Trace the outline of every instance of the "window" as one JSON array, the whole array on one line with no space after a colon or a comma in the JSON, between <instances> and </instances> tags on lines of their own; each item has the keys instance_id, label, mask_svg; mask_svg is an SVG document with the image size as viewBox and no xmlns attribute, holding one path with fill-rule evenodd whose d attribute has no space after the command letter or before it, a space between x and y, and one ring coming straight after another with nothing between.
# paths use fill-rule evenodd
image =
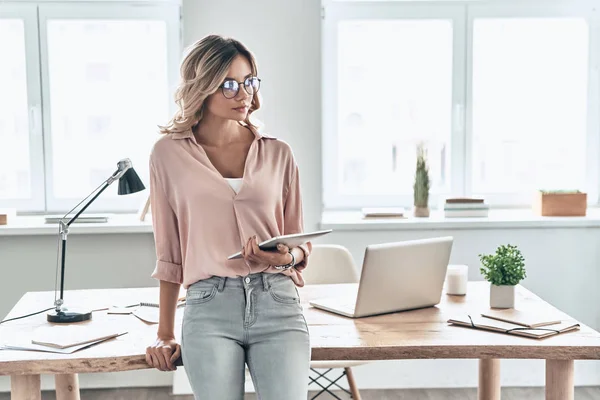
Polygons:
<instances>
[{"instance_id":1,"label":"window","mask_svg":"<svg viewBox=\"0 0 600 400\"><path fill-rule=\"evenodd\" d=\"M514 196L531 191L537 187L548 188L586 188L587 98L588 94L589 34L587 22L582 18L502 18L476 18L473 27L472 156L472 189L474 193L489 194L510 194Z\"/></svg>"},{"instance_id":2,"label":"window","mask_svg":"<svg viewBox=\"0 0 600 400\"><path fill-rule=\"evenodd\" d=\"M35 6L27 5L18 6L2 4L0 8L0 53L2 57L0 64L0 205L18 206L28 210L43 209L44 204L43 179L43 164L40 157L42 148L41 125L35 106L41 104L41 95L39 89L39 62Z\"/></svg>"},{"instance_id":3,"label":"window","mask_svg":"<svg viewBox=\"0 0 600 400\"><path fill-rule=\"evenodd\" d=\"M526 206L530 204L535 189L578 189L586 191L590 202L598 202L598 187L600 123L599 84L590 75L599 56L597 40L592 8L565 2L541 3L523 2L510 6L493 2L488 5L390 2L356 3L349 1L326 2L324 10L323 66L324 204L328 209L373 206L411 206L417 144L423 141L427 146L432 184L430 202L433 207L445 196L483 196L493 206Z\"/></svg>"},{"instance_id":4,"label":"window","mask_svg":"<svg viewBox=\"0 0 600 400\"><path fill-rule=\"evenodd\" d=\"M341 172L340 192L347 194L358 194L368 192L378 192L384 194L408 193L413 178L411 170L416 161L414 149L419 140L428 143L432 174L436 177L434 191L444 191L446 186L447 159L446 154L450 139L452 87L452 24L446 20L431 20L397 21L347 21L340 23L338 30L339 49L338 78L338 148ZM430 115L439 115L435 120Z\"/></svg>"},{"instance_id":5,"label":"window","mask_svg":"<svg viewBox=\"0 0 600 400\"><path fill-rule=\"evenodd\" d=\"M2 175L0 179L3 197L8 198L31 197L31 169L28 161L30 157L28 127L27 80L25 62L25 30L23 21L17 18L0 20L0 37L10 38L14 39L2 41L0 51L5 61L0 64L0 87L8 89L0 91L0 132L2 136L2 142L0 159ZM11 153L18 155L15 159L16 163L9 163L9 157Z\"/></svg>"},{"instance_id":6,"label":"window","mask_svg":"<svg viewBox=\"0 0 600 400\"><path fill-rule=\"evenodd\" d=\"M174 110L171 95L176 80L179 58L179 5L165 2L140 7L124 3L97 4L72 2L68 4L53 3L0 5L0 52L10 55L8 64L0 63L0 87L9 89L0 91L0 206L14 207L21 212L67 212L114 172L118 161L130 157L137 172L148 188L148 154L158 136L157 124L165 123ZM137 210L148 192L118 198L115 185L96 200L89 210L118 212Z\"/></svg>"}]
</instances>

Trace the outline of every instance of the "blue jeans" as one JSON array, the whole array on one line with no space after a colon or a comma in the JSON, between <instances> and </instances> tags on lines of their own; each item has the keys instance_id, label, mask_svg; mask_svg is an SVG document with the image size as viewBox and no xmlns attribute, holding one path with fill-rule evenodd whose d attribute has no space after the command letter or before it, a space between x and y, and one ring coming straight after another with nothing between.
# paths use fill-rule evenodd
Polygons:
<instances>
[{"instance_id":1,"label":"blue jeans","mask_svg":"<svg viewBox=\"0 0 600 400\"><path fill-rule=\"evenodd\" d=\"M271 274L255 273L246 277L230 278L215 276L192 284L188 289L183 321L181 342L183 363L196 400L242 400L244 395L245 367L247 363L259 400L306 400L308 393L308 381L311 353L308 328L303 313L297 289L291 278L282 274Z\"/></svg>"}]
</instances>

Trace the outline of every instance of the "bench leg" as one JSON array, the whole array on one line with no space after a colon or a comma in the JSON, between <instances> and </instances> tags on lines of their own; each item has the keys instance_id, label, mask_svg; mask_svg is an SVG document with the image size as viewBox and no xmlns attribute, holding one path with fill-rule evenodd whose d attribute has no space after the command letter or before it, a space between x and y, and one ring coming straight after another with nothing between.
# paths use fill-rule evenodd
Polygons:
<instances>
[{"instance_id":1,"label":"bench leg","mask_svg":"<svg viewBox=\"0 0 600 400\"><path fill-rule=\"evenodd\" d=\"M40 375L13 375L11 378L11 400L41 400L41 379Z\"/></svg>"},{"instance_id":2,"label":"bench leg","mask_svg":"<svg viewBox=\"0 0 600 400\"><path fill-rule=\"evenodd\" d=\"M480 400L501 400L500 370L500 359L479 359L479 375L478 398Z\"/></svg>"},{"instance_id":3,"label":"bench leg","mask_svg":"<svg viewBox=\"0 0 600 400\"><path fill-rule=\"evenodd\" d=\"M56 400L80 400L80 394L78 376L77 374L55 374Z\"/></svg>"},{"instance_id":4,"label":"bench leg","mask_svg":"<svg viewBox=\"0 0 600 400\"><path fill-rule=\"evenodd\" d=\"M546 384L545 388L546 396L546 400L574 400L574 360L546 360Z\"/></svg>"}]
</instances>

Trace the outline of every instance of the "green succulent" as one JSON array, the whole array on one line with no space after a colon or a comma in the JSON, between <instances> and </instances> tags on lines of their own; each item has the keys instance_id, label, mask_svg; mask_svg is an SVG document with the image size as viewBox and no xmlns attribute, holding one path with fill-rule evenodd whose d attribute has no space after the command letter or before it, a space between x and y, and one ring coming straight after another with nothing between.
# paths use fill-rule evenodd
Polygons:
<instances>
[{"instance_id":1,"label":"green succulent","mask_svg":"<svg viewBox=\"0 0 600 400\"><path fill-rule=\"evenodd\" d=\"M421 142L417 148L417 159L414 184L413 188L414 192L414 206L419 207L428 207L429 192L430 188L429 167L428 167L426 150L423 144Z\"/></svg>"},{"instance_id":2,"label":"green succulent","mask_svg":"<svg viewBox=\"0 0 600 400\"><path fill-rule=\"evenodd\" d=\"M513 286L517 284L526 277L525 263L524 258L520 250L514 245L507 244L499 246L494 254L478 254L482 265L480 271L486 280L493 284L498 286L503 285L509 285Z\"/></svg>"}]
</instances>

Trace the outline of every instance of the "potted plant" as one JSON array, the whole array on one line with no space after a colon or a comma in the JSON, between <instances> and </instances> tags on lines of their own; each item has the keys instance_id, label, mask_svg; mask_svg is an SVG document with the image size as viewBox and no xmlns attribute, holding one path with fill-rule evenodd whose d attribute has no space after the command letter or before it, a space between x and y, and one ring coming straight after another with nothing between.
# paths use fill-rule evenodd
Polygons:
<instances>
[{"instance_id":1,"label":"potted plant","mask_svg":"<svg viewBox=\"0 0 600 400\"><path fill-rule=\"evenodd\" d=\"M507 244L499 246L494 254L479 254L481 265L480 271L485 279L491 284L490 289L490 306L493 308L514 308L515 300L515 286L526 277L524 258L520 250L514 245Z\"/></svg>"},{"instance_id":2,"label":"potted plant","mask_svg":"<svg viewBox=\"0 0 600 400\"><path fill-rule=\"evenodd\" d=\"M415 179L413 188L414 192L414 217L429 217L430 211L428 206L430 185L429 170L427 159L427 155L425 147L423 143L420 143L417 147L417 161L416 166Z\"/></svg>"}]
</instances>

